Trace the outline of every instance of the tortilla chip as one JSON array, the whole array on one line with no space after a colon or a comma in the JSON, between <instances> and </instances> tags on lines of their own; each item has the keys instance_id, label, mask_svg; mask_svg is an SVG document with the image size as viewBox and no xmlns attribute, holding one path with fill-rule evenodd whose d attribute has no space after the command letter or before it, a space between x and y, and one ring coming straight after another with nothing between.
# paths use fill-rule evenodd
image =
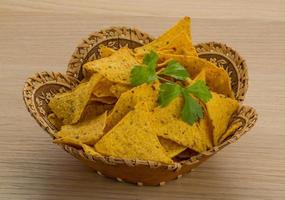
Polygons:
<instances>
[{"instance_id":1,"label":"tortilla chip","mask_svg":"<svg viewBox=\"0 0 285 200\"><path fill-rule=\"evenodd\" d=\"M201 131L198 123L194 123L192 126L183 121L180 117L181 110L183 105L183 97L178 97L172 101L168 106L162 108L158 107L154 109L152 122L153 124L155 133L159 136L173 141L183 146L188 147L198 152L204 152L207 148L206 142L204 140L205 138Z\"/></svg>"},{"instance_id":2,"label":"tortilla chip","mask_svg":"<svg viewBox=\"0 0 285 200\"><path fill-rule=\"evenodd\" d=\"M100 54L101 58L108 57L112 55L112 54L116 52L117 51L104 45L100 45L98 50Z\"/></svg>"},{"instance_id":3,"label":"tortilla chip","mask_svg":"<svg viewBox=\"0 0 285 200\"><path fill-rule=\"evenodd\" d=\"M84 112L83 112L79 121L84 121L90 119L90 118L98 116L102 114L107 111L109 111L115 106L113 105L107 104L99 102L91 102L85 107Z\"/></svg>"},{"instance_id":4,"label":"tortilla chip","mask_svg":"<svg viewBox=\"0 0 285 200\"><path fill-rule=\"evenodd\" d=\"M57 118L55 114L53 113L52 113L48 115L48 119L51 124L58 130L60 130L60 129L63 124L61 120Z\"/></svg>"},{"instance_id":5,"label":"tortilla chip","mask_svg":"<svg viewBox=\"0 0 285 200\"><path fill-rule=\"evenodd\" d=\"M117 100L117 99L116 97L108 96L104 97L100 97L92 96L90 99L91 102L98 102L111 105L111 104L115 104Z\"/></svg>"},{"instance_id":6,"label":"tortilla chip","mask_svg":"<svg viewBox=\"0 0 285 200\"><path fill-rule=\"evenodd\" d=\"M190 56L177 55L171 54L167 54L159 53L160 61L161 63L165 60L169 60L170 58L174 59L184 66L186 68L190 75L193 80L202 70L206 70L205 71L206 82L210 89L215 92L221 94L223 94L231 98L235 98L231 87L231 81L229 76L227 72L221 67L219 67L212 63L204 59L198 57Z\"/></svg>"},{"instance_id":7,"label":"tortilla chip","mask_svg":"<svg viewBox=\"0 0 285 200\"><path fill-rule=\"evenodd\" d=\"M111 86L115 83L113 83L110 81L104 78L103 77L100 81L95 87L92 93L94 96L99 97L107 97L114 96L112 92L110 90Z\"/></svg>"},{"instance_id":8,"label":"tortilla chip","mask_svg":"<svg viewBox=\"0 0 285 200\"><path fill-rule=\"evenodd\" d=\"M65 144L73 146L79 148L77 147L81 147L82 143L81 144L80 140L70 137L66 136L68 137L58 138L54 139L53 142L53 143L58 144Z\"/></svg>"},{"instance_id":9,"label":"tortilla chip","mask_svg":"<svg viewBox=\"0 0 285 200\"><path fill-rule=\"evenodd\" d=\"M128 159L135 159L155 161L170 164L174 162L167 156L156 135L153 133L152 128L150 123L151 113L140 109L135 110L130 112L110 131L101 138L95 146L96 151L104 155Z\"/></svg>"},{"instance_id":10,"label":"tortilla chip","mask_svg":"<svg viewBox=\"0 0 285 200\"><path fill-rule=\"evenodd\" d=\"M123 47L117 51L112 54L111 56L96 60L86 63L83 67L87 76L96 72L100 74L110 81L113 82L118 83L129 84L130 82L130 76L132 67L140 63L129 48L125 47Z\"/></svg>"},{"instance_id":11,"label":"tortilla chip","mask_svg":"<svg viewBox=\"0 0 285 200\"><path fill-rule=\"evenodd\" d=\"M115 84L111 86L110 89L111 93L116 97L118 98L122 95L121 94L131 89L132 87L132 86L124 84Z\"/></svg>"},{"instance_id":12,"label":"tortilla chip","mask_svg":"<svg viewBox=\"0 0 285 200\"><path fill-rule=\"evenodd\" d=\"M134 88L122 94L115 105L115 107L107 118L107 122L105 130L108 131L118 123L126 114L132 110L133 110L137 103L142 102L146 102L151 106L149 107L154 107L156 104L156 102L159 90L159 82L156 82L152 84L144 84Z\"/></svg>"},{"instance_id":13,"label":"tortilla chip","mask_svg":"<svg viewBox=\"0 0 285 200\"><path fill-rule=\"evenodd\" d=\"M56 138L71 138L79 140L80 142L86 144L93 145L104 135L103 130L105 126L107 114L106 112L98 117L94 117L90 119L84 121L77 124L71 125L66 125L62 126L60 131L55 134Z\"/></svg>"},{"instance_id":14,"label":"tortilla chip","mask_svg":"<svg viewBox=\"0 0 285 200\"><path fill-rule=\"evenodd\" d=\"M172 158L174 157L186 149L187 149L187 147L177 144L177 143L167 139L165 139L162 137L158 137L160 143L163 147L167 155L167 156Z\"/></svg>"},{"instance_id":15,"label":"tortilla chip","mask_svg":"<svg viewBox=\"0 0 285 200\"><path fill-rule=\"evenodd\" d=\"M211 122L207 113L204 110L204 117L197 122L197 125L202 138L203 144L201 147L202 148L206 148L207 150L212 148L213 146L213 136L212 132L213 130Z\"/></svg>"},{"instance_id":16,"label":"tortilla chip","mask_svg":"<svg viewBox=\"0 0 285 200\"><path fill-rule=\"evenodd\" d=\"M194 78L193 83L197 81L198 80L202 80L206 82L206 70L202 69L196 77Z\"/></svg>"},{"instance_id":17,"label":"tortilla chip","mask_svg":"<svg viewBox=\"0 0 285 200\"><path fill-rule=\"evenodd\" d=\"M213 127L213 141L214 145L218 145L220 140L225 132L232 114L238 109L239 105L238 101L235 100L230 98L227 98L223 96L216 93L212 92L212 97L209 102L206 103L206 105L207 111Z\"/></svg>"},{"instance_id":18,"label":"tortilla chip","mask_svg":"<svg viewBox=\"0 0 285 200\"><path fill-rule=\"evenodd\" d=\"M181 55L194 56L198 56L198 55L195 49L192 45L192 42L188 34L184 31L183 31L180 33L175 37L173 39L169 41L169 43L156 49L158 52L162 52L164 53Z\"/></svg>"},{"instance_id":19,"label":"tortilla chip","mask_svg":"<svg viewBox=\"0 0 285 200\"><path fill-rule=\"evenodd\" d=\"M90 155L93 156L98 157L99 156L103 156L97 152L96 152L95 148L85 144L82 144L82 147L85 153Z\"/></svg>"},{"instance_id":20,"label":"tortilla chip","mask_svg":"<svg viewBox=\"0 0 285 200\"><path fill-rule=\"evenodd\" d=\"M94 74L90 79L89 81L84 83L80 83L75 89L70 92L60 94L56 94L54 98L52 98L48 105L55 114L59 119L62 119L64 124L73 124L79 121L81 115L89 100L94 87L98 83L101 78L102 77L98 74Z\"/></svg>"},{"instance_id":21,"label":"tortilla chip","mask_svg":"<svg viewBox=\"0 0 285 200\"><path fill-rule=\"evenodd\" d=\"M171 41L178 35L182 32L185 32L191 39L190 24L191 22L189 17L185 17L182 19L176 24L167 31L162 35L158 38L150 43L141 47L136 48L135 51L138 54L144 54L149 51L152 50L156 50L169 44L170 40Z\"/></svg>"},{"instance_id":22,"label":"tortilla chip","mask_svg":"<svg viewBox=\"0 0 285 200\"><path fill-rule=\"evenodd\" d=\"M226 131L221 137L219 140L219 144L223 143L228 137L234 134L236 130L240 128L242 125L242 123L240 122L236 122L238 123L231 124L230 126Z\"/></svg>"},{"instance_id":23,"label":"tortilla chip","mask_svg":"<svg viewBox=\"0 0 285 200\"><path fill-rule=\"evenodd\" d=\"M201 135L202 138L203 136L203 142L204 140L207 149L211 149L213 147L213 143L212 139L213 137L212 132L213 128L212 127L211 122L207 113L206 110L205 106L202 105L204 109L204 117L197 122L198 123L198 127ZM202 80L205 81L206 77L206 75L205 70L201 70L201 72L196 76L194 80L188 81L188 84L186 85L190 85L194 83L198 80ZM203 148L202 146L201 148Z\"/></svg>"}]
</instances>

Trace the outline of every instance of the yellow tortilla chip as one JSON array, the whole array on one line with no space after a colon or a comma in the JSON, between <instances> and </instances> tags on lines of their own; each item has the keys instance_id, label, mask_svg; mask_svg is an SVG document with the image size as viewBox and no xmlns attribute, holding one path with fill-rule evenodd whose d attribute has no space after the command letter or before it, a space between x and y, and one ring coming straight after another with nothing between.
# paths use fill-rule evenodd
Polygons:
<instances>
[{"instance_id":1,"label":"yellow tortilla chip","mask_svg":"<svg viewBox=\"0 0 285 200\"><path fill-rule=\"evenodd\" d=\"M111 93L116 97L118 98L122 95L121 94L131 89L132 87L130 85L122 84L115 84L111 86L110 89Z\"/></svg>"},{"instance_id":2,"label":"yellow tortilla chip","mask_svg":"<svg viewBox=\"0 0 285 200\"><path fill-rule=\"evenodd\" d=\"M169 43L164 46L158 48L157 51L160 52L171 54L183 55L192 56L198 56L196 51L194 47L192 46L192 42L188 34L184 31L183 31L177 35L174 39L169 41Z\"/></svg>"},{"instance_id":3,"label":"yellow tortilla chip","mask_svg":"<svg viewBox=\"0 0 285 200\"><path fill-rule=\"evenodd\" d=\"M105 126L107 114L105 111L105 113L97 117L92 118L88 120L86 120L77 124L71 125L66 125L62 126L60 131L56 133L56 138L71 138L79 140L80 142L86 144L93 145L104 135L103 130Z\"/></svg>"},{"instance_id":4,"label":"yellow tortilla chip","mask_svg":"<svg viewBox=\"0 0 285 200\"><path fill-rule=\"evenodd\" d=\"M48 119L51 124L58 130L60 130L60 129L63 124L61 120L57 118L55 114L53 113L52 113L48 115Z\"/></svg>"},{"instance_id":5,"label":"yellow tortilla chip","mask_svg":"<svg viewBox=\"0 0 285 200\"><path fill-rule=\"evenodd\" d=\"M58 144L65 144L77 147L81 147L82 143L81 144L80 140L70 137L66 136L68 137L58 138L55 139L54 138L53 143Z\"/></svg>"},{"instance_id":6,"label":"yellow tortilla chip","mask_svg":"<svg viewBox=\"0 0 285 200\"><path fill-rule=\"evenodd\" d=\"M79 121L83 121L87 120L96 116L98 116L102 114L107 111L109 111L115 106L113 105L107 104L99 102L91 102L85 107L84 112L83 112Z\"/></svg>"},{"instance_id":7,"label":"yellow tortilla chip","mask_svg":"<svg viewBox=\"0 0 285 200\"><path fill-rule=\"evenodd\" d=\"M239 106L238 101L235 100L230 98L227 98L223 96L216 93L212 92L212 97L209 102L206 103L206 105L207 111L213 127L213 141L214 145L218 145L220 140L225 132L232 114L237 110Z\"/></svg>"},{"instance_id":8,"label":"yellow tortilla chip","mask_svg":"<svg viewBox=\"0 0 285 200\"><path fill-rule=\"evenodd\" d=\"M117 99L116 97L108 96L104 97L100 97L92 96L90 100L92 102L98 102L108 104L112 104L116 103Z\"/></svg>"},{"instance_id":9,"label":"yellow tortilla chip","mask_svg":"<svg viewBox=\"0 0 285 200\"><path fill-rule=\"evenodd\" d=\"M213 143L212 139L213 137L212 132L213 128L212 127L211 122L208 115L206 111L206 107L203 105L202 105L204 109L204 117L197 122L198 128L200 132L201 136L202 137L203 137L204 144L205 144L207 149L211 149L213 147ZM205 77L206 75L205 70L201 70L201 72L196 76L194 80L188 81L188 84L186 85L190 85L194 83L198 80L202 80L205 81L206 77Z\"/></svg>"},{"instance_id":10,"label":"yellow tortilla chip","mask_svg":"<svg viewBox=\"0 0 285 200\"><path fill-rule=\"evenodd\" d=\"M183 97L178 97L167 106L162 108L158 107L154 109L152 122L153 124L155 133L159 136L173 141L183 146L185 146L198 152L204 152L207 148L206 142L204 141L205 137L201 131L198 123L193 124L192 126L183 121L180 117L180 115L183 103Z\"/></svg>"},{"instance_id":11,"label":"yellow tortilla chip","mask_svg":"<svg viewBox=\"0 0 285 200\"><path fill-rule=\"evenodd\" d=\"M202 80L206 82L206 73L205 69L202 69L199 73L194 79L193 82L196 82L198 80Z\"/></svg>"},{"instance_id":12,"label":"yellow tortilla chip","mask_svg":"<svg viewBox=\"0 0 285 200\"><path fill-rule=\"evenodd\" d=\"M140 63L134 55L132 51L126 47L123 47L117 51L112 54L111 56L96 60L86 63L83 67L87 76L96 72L100 74L110 81L113 82L118 83L129 84L130 75L132 67Z\"/></svg>"},{"instance_id":13,"label":"yellow tortilla chip","mask_svg":"<svg viewBox=\"0 0 285 200\"><path fill-rule=\"evenodd\" d=\"M95 87L92 93L94 96L99 97L107 97L114 96L112 92L110 91L111 85L112 87L114 83L113 83L110 81L104 78L102 78Z\"/></svg>"},{"instance_id":14,"label":"yellow tortilla chip","mask_svg":"<svg viewBox=\"0 0 285 200\"><path fill-rule=\"evenodd\" d=\"M81 115L89 100L94 87L98 83L101 78L102 77L98 74L94 74L90 79L88 82L82 83L77 86L73 91L65 93L55 95L48 104L51 109L59 119L62 119L64 124L73 124L79 121Z\"/></svg>"},{"instance_id":15,"label":"yellow tortilla chip","mask_svg":"<svg viewBox=\"0 0 285 200\"><path fill-rule=\"evenodd\" d=\"M85 144L82 144L82 147L85 153L96 157L101 156L102 156L102 155L98 153L95 149L95 148Z\"/></svg>"},{"instance_id":16,"label":"yellow tortilla chip","mask_svg":"<svg viewBox=\"0 0 285 200\"><path fill-rule=\"evenodd\" d=\"M171 40L181 33L181 32L185 32L191 39L190 24L191 22L189 17L185 17L182 19L176 24L167 31L162 35L158 38L150 43L141 47L139 47L135 49L136 53L140 54L144 54L149 51L152 50L156 50L169 44Z\"/></svg>"},{"instance_id":17,"label":"yellow tortilla chip","mask_svg":"<svg viewBox=\"0 0 285 200\"><path fill-rule=\"evenodd\" d=\"M184 82L184 83L186 86L190 85L194 83L198 80L202 80L206 82L206 75L205 70L201 70L201 71L194 79L193 81L192 79L188 77Z\"/></svg>"},{"instance_id":18,"label":"yellow tortilla chip","mask_svg":"<svg viewBox=\"0 0 285 200\"><path fill-rule=\"evenodd\" d=\"M213 146L213 135L212 133L213 129L209 117L205 110L204 112L204 117L197 122L197 125L202 138L203 144L201 148L205 148L205 146L207 150L212 148Z\"/></svg>"},{"instance_id":19,"label":"yellow tortilla chip","mask_svg":"<svg viewBox=\"0 0 285 200\"><path fill-rule=\"evenodd\" d=\"M162 137L158 137L159 139L160 144L161 144L165 151L167 155L167 156L172 158L174 157L186 149L187 147L177 144L177 143L167 139L165 139Z\"/></svg>"},{"instance_id":20,"label":"yellow tortilla chip","mask_svg":"<svg viewBox=\"0 0 285 200\"><path fill-rule=\"evenodd\" d=\"M232 124L230 126L226 131L221 137L219 140L219 144L223 143L226 139L230 136L238 129L242 126L242 123L240 122Z\"/></svg>"},{"instance_id":21,"label":"yellow tortilla chip","mask_svg":"<svg viewBox=\"0 0 285 200\"><path fill-rule=\"evenodd\" d=\"M135 159L155 161L169 164L174 163L166 154L157 137L153 132L150 122L151 113L140 109L136 109L136 110L129 112L112 130L107 133L99 140L95 146L96 151L104 155L128 159Z\"/></svg>"},{"instance_id":22,"label":"yellow tortilla chip","mask_svg":"<svg viewBox=\"0 0 285 200\"><path fill-rule=\"evenodd\" d=\"M109 130L117 124L129 111L133 110L137 103L142 102L146 102L152 107L156 106L156 102L159 90L159 82L156 82L152 84L144 84L134 88L122 94L115 105L115 107L107 118L107 122L105 130L107 131Z\"/></svg>"},{"instance_id":23,"label":"yellow tortilla chip","mask_svg":"<svg viewBox=\"0 0 285 200\"><path fill-rule=\"evenodd\" d=\"M100 45L98 50L100 54L101 58L107 57L112 55L112 54L116 52L117 51L104 45Z\"/></svg>"},{"instance_id":24,"label":"yellow tortilla chip","mask_svg":"<svg viewBox=\"0 0 285 200\"><path fill-rule=\"evenodd\" d=\"M186 68L190 75L193 80L202 70L205 70L205 74L206 82L209 87L211 90L220 94L223 94L231 98L235 98L231 87L231 82L230 78L228 74L222 67L218 67L214 64L204 59L198 57L190 56L177 55L171 54L167 54L159 53L159 56L161 61L165 60L169 60L171 58L176 60Z\"/></svg>"}]
</instances>

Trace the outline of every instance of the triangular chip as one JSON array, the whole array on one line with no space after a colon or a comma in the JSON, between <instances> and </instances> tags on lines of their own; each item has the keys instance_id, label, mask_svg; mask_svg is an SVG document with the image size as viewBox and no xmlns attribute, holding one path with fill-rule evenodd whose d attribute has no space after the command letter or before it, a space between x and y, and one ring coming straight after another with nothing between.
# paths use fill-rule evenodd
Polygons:
<instances>
[{"instance_id":1,"label":"triangular chip","mask_svg":"<svg viewBox=\"0 0 285 200\"><path fill-rule=\"evenodd\" d=\"M211 122L207 113L205 111L204 113L204 117L197 122L198 128L202 138L203 143L202 148L211 149L213 146L213 135L212 133L213 129L211 123Z\"/></svg>"},{"instance_id":2,"label":"triangular chip","mask_svg":"<svg viewBox=\"0 0 285 200\"><path fill-rule=\"evenodd\" d=\"M131 89L132 87L130 85L122 84L117 83L117 84L112 85L110 88L111 93L116 97L118 98L122 95L121 94Z\"/></svg>"},{"instance_id":3,"label":"triangular chip","mask_svg":"<svg viewBox=\"0 0 285 200\"><path fill-rule=\"evenodd\" d=\"M209 87L211 90L220 94L223 94L231 98L235 98L231 87L231 81L229 76L227 72L221 67L219 67L212 63L204 59L197 57L192 56L188 56L169 54L159 53L159 57L162 63L165 60L174 59L184 66L186 68L190 75L192 79L196 79L194 78L203 70L205 70L205 74L206 82Z\"/></svg>"},{"instance_id":4,"label":"triangular chip","mask_svg":"<svg viewBox=\"0 0 285 200\"><path fill-rule=\"evenodd\" d=\"M115 106L113 105L107 104L99 102L90 102L85 108L80 119L80 121L84 121L89 119L100 115L107 111L109 111Z\"/></svg>"},{"instance_id":5,"label":"triangular chip","mask_svg":"<svg viewBox=\"0 0 285 200\"><path fill-rule=\"evenodd\" d=\"M203 141L204 141L207 148L207 149L211 149L213 147L213 143L212 139L213 137L212 132L213 128L212 127L211 122L208 115L206 111L206 107L203 105L202 105L205 111L204 112L204 117L197 122L198 124L197 123L201 136L203 137ZM202 69L200 73L196 76L194 80L191 80L190 83L187 84L190 85L194 83L198 80L202 80L205 81L206 79L206 74L204 69Z\"/></svg>"},{"instance_id":6,"label":"triangular chip","mask_svg":"<svg viewBox=\"0 0 285 200\"><path fill-rule=\"evenodd\" d=\"M206 70L204 69L203 68L195 78L194 77L193 83L197 81L198 80L202 80L206 82Z\"/></svg>"},{"instance_id":7,"label":"triangular chip","mask_svg":"<svg viewBox=\"0 0 285 200\"><path fill-rule=\"evenodd\" d=\"M129 84L130 75L132 67L135 65L139 64L139 62L132 52L132 50L126 47L123 47L117 51L112 54L111 56L96 60L86 63L83 67L87 76L94 73L98 73L105 77L107 79L112 82L119 83Z\"/></svg>"},{"instance_id":8,"label":"triangular chip","mask_svg":"<svg viewBox=\"0 0 285 200\"><path fill-rule=\"evenodd\" d=\"M206 142L204 141L205 137L201 133L198 122L192 125L192 126L183 121L180 117L180 115L183 103L183 97L177 97L177 98L170 103L170 104L165 107L158 107L154 109L152 122L154 127L154 130L157 135L162 137L173 141L179 144L190 148L198 152L204 152L207 148Z\"/></svg>"},{"instance_id":9,"label":"triangular chip","mask_svg":"<svg viewBox=\"0 0 285 200\"><path fill-rule=\"evenodd\" d=\"M117 124L129 111L133 110L137 103L142 102L146 102L151 106L149 107L154 107L156 104L156 102L159 90L159 82L156 82L152 84L144 84L134 88L122 94L115 105L115 107L107 118L107 122L105 130L107 131L109 130Z\"/></svg>"},{"instance_id":10,"label":"triangular chip","mask_svg":"<svg viewBox=\"0 0 285 200\"><path fill-rule=\"evenodd\" d=\"M175 37L174 36L173 40L170 40L169 43L164 46L160 47L156 49L158 52L162 52L171 54L184 55L193 56L197 56L197 53L195 49L192 45L192 42L188 34L184 31L180 33Z\"/></svg>"},{"instance_id":11,"label":"triangular chip","mask_svg":"<svg viewBox=\"0 0 285 200\"><path fill-rule=\"evenodd\" d=\"M218 145L220 140L225 132L232 114L237 110L239 106L238 101L235 100L230 98L227 98L223 96L216 93L212 92L212 97L208 103L206 103L206 105L207 111L213 127L213 139L214 145Z\"/></svg>"},{"instance_id":12,"label":"triangular chip","mask_svg":"<svg viewBox=\"0 0 285 200\"><path fill-rule=\"evenodd\" d=\"M151 114L143 109L136 109L136 110L129 112L112 130L107 133L99 140L95 146L96 151L104 155L111 156L119 158L132 159L136 159L154 161L170 164L173 162L170 158L166 156L165 152L159 141L157 137L153 132L152 127L150 123Z\"/></svg>"},{"instance_id":13,"label":"triangular chip","mask_svg":"<svg viewBox=\"0 0 285 200\"><path fill-rule=\"evenodd\" d=\"M82 146L82 142L81 144L80 140L67 136L68 137L58 138L54 139L53 142L53 143L58 144L65 144L77 147L81 147Z\"/></svg>"},{"instance_id":14,"label":"triangular chip","mask_svg":"<svg viewBox=\"0 0 285 200\"><path fill-rule=\"evenodd\" d=\"M171 40L172 40L178 35L182 32L185 32L191 39L190 24L191 22L189 17L185 17L182 19L176 24L163 34L155 40L148 44L141 47L136 48L135 50L137 54L144 54L149 51L152 50L156 50L169 44Z\"/></svg>"},{"instance_id":15,"label":"triangular chip","mask_svg":"<svg viewBox=\"0 0 285 200\"><path fill-rule=\"evenodd\" d=\"M93 95L92 95L90 99L91 102L98 102L111 105L111 104L115 104L117 100L117 98L115 97L110 96L102 97L97 97Z\"/></svg>"},{"instance_id":16,"label":"triangular chip","mask_svg":"<svg viewBox=\"0 0 285 200\"><path fill-rule=\"evenodd\" d=\"M159 139L160 144L162 145L165 150L165 151L167 155L167 156L172 158L174 157L186 149L188 147L183 146L172 141L164 138L162 137L158 137Z\"/></svg>"},{"instance_id":17,"label":"triangular chip","mask_svg":"<svg viewBox=\"0 0 285 200\"><path fill-rule=\"evenodd\" d=\"M98 156L102 156L102 155L98 153L95 149L95 148L85 144L82 144L82 147L85 153L90 155L98 157Z\"/></svg>"},{"instance_id":18,"label":"triangular chip","mask_svg":"<svg viewBox=\"0 0 285 200\"><path fill-rule=\"evenodd\" d=\"M114 96L112 92L110 90L111 86L115 84L107 79L103 78L100 81L95 87L92 94L97 97L107 97Z\"/></svg>"},{"instance_id":19,"label":"triangular chip","mask_svg":"<svg viewBox=\"0 0 285 200\"><path fill-rule=\"evenodd\" d=\"M56 96L50 100L49 104L48 104L51 109L59 119L62 119L64 124L73 124L79 121L81 115L89 100L94 87L99 81L102 77L98 74L94 74L90 79L88 82L82 83L77 86L73 91L61 94L54 95Z\"/></svg>"},{"instance_id":20,"label":"triangular chip","mask_svg":"<svg viewBox=\"0 0 285 200\"><path fill-rule=\"evenodd\" d=\"M231 124L226 131L220 138L218 142L219 142L220 145L222 143L230 136L238 129L242 126L242 123L240 122L236 122L238 123Z\"/></svg>"},{"instance_id":21,"label":"triangular chip","mask_svg":"<svg viewBox=\"0 0 285 200\"><path fill-rule=\"evenodd\" d=\"M107 57L112 55L112 54L116 52L117 51L104 45L100 45L98 50L100 54L101 58Z\"/></svg>"},{"instance_id":22,"label":"triangular chip","mask_svg":"<svg viewBox=\"0 0 285 200\"><path fill-rule=\"evenodd\" d=\"M86 144L93 145L104 135L103 130L105 126L107 114L105 111L105 113L97 117L92 118L88 120L86 120L77 124L71 125L66 125L62 126L60 131L56 133L56 138L63 138L67 137L79 140L80 142Z\"/></svg>"}]
</instances>

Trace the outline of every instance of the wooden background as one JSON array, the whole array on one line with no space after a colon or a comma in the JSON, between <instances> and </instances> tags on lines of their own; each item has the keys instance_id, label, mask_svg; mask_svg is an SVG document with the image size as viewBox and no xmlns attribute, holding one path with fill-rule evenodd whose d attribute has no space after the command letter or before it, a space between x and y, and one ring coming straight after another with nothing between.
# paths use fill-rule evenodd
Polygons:
<instances>
[{"instance_id":1,"label":"wooden background","mask_svg":"<svg viewBox=\"0 0 285 200\"><path fill-rule=\"evenodd\" d=\"M20 0L0 0L0 199L122 199L222 199L229 200L248 199L252 200L271 199L285 199L285 42L285 2L281 0L248 0L224 1L209 0L199 1L175 0L109 1L46 0L42 1ZM64 72L70 56L80 40L92 32L111 25L125 25L134 26L155 36L161 33L184 15L192 16L193 23L193 37L195 43L214 40L226 43L238 50L246 60L249 68L250 84L245 103L255 107L259 114L259 119L255 128L238 142L230 146L208 161L195 171L180 180L171 182L162 187L138 187L118 182L98 176L52 143L50 138L35 122L26 110L22 98L22 88L26 78L36 72L45 70Z\"/></svg>"}]
</instances>

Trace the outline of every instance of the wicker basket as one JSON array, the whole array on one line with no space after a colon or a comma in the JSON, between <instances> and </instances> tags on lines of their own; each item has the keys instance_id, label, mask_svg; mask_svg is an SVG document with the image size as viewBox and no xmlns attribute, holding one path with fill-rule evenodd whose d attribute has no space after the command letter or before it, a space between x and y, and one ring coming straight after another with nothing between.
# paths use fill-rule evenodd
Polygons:
<instances>
[{"instance_id":1,"label":"wicker basket","mask_svg":"<svg viewBox=\"0 0 285 200\"><path fill-rule=\"evenodd\" d=\"M63 149L95 170L100 175L114 178L119 181L124 181L134 183L138 185L162 185L171 180L179 178L188 173L217 152L226 146L236 141L254 125L257 119L257 115L254 109L250 107L242 105L247 90L248 82L247 68L244 60L239 56L237 52L223 44L212 42L195 45L196 49L200 57L204 58L227 70L230 76L233 90L236 98L241 104L239 110L233 117L228 127L235 123L241 123L240 128L233 132L221 145L217 146L210 150L194 156L189 159L170 165L163 164L151 161L135 160L131 160L109 157L96 157L86 154L81 150L75 148L68 145L61 145ZM100 54L97 47L102 44L112 48L117 49L126 45L130 48L134 48L148 43L154 39L148 35L136 29L124 27L112 27L108 29L93 33L78 46L73 54L68 66L66 74L51 72L40 72L29 78L24 85L23 94L24 100L28 110L42 128L44 128L52 138L57 130L46 118L51 111L47 105L49 101L56 93L69 90L75 87L83 77L82 72L82 65L89 61L100 58Z\"/></svg>"}]
</instances>

